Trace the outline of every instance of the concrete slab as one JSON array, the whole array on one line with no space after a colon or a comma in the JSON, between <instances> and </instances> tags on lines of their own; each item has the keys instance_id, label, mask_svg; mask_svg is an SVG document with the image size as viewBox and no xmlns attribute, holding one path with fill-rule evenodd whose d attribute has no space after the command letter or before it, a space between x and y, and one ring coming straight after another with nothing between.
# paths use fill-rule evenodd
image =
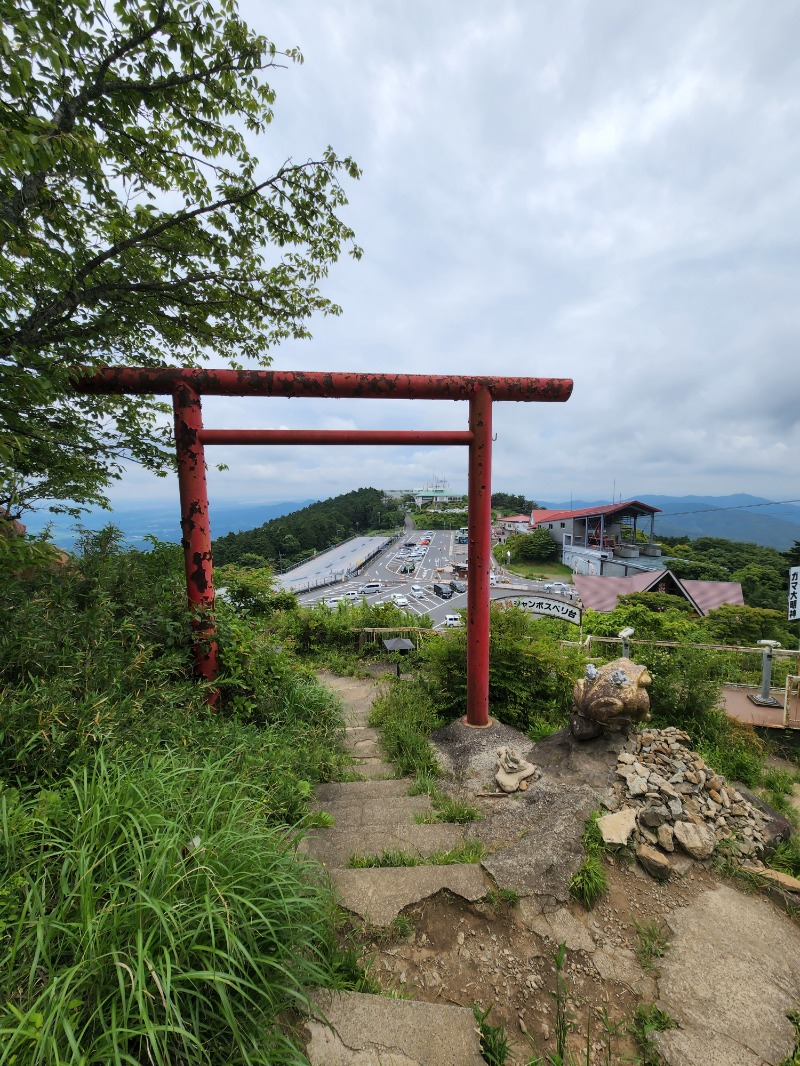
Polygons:
<instances>
[{"instance_id":1,"label":"concrete slab","mask_svg":"<svg viewBox=\"0 0 800 1066\"><path fill-rule=\"evenodd\" d=\"M589 927L589 914L578 907L562 907L547 914L542 914L530 899L521 899L519 906L519 917L524 925L548 940L556 947L563 942L570 951L594 952L596 945Z\"/></svg>"},{"instance_id":2,"label":"concrete slab","mask_svg":"<svg viewBox=\"0 0 800 1066\"><path fill-rule=\"evenodd\" d=\"M568 883L584 857L581 839L585 821L598 802L593 788L580 785L570 786L543 778L531 786L513 806L491 808L494 834L511 841L507 844L493 845L495 849L483 861L483 865L500 887L515 889L523 897L538 897L541 911L569 901ZM476 832L483 838L483 823L476 823Z\"/></svg>"},{"instance_id":3,"label":"concrete slab","mask_svg":"<svg viewBox=\"0 0 800 1066\"><path fill-rule=\"evenodd\" d=\"M475 863L445 866L428 866L397 868L353 869L331 870L331 880L341 899L341 906L375 925L386 926L406 907L445 889L470 901L481 899L490 886L480 866Z\"/></svg>"},{"instance_id":4,"label":"concrete slab","mask_svg":"<svg viewBox=\"0 0 800 1066\"><path fill-rule=\"evenodd\" d=\"M348 730L345 740L345 748L356 758L383 758L383 751L376 736L372 736L374 729L360 729Z\"/></svg>"},{"instance_id":5,"label":"concrete slab","mask_svg":"<svg viewBox=\"0 0 800 1066\"><path fill-rule=\"evenodd\" d=\"M314 793L318 804L357 797L370 798L382 797L388 799L408 795L408 789L413 782L408 778L388 780L362 781L348 782L334 782L318 785Z\"/></svg>"},{"instance_id":6,"label":"concrete slab","mask_svg":"<svg viewBox=\"0 0 800 1066\"><path fill-rule=\"evenodd\" d=\"M800 928L765 898L746 894L725 885L705 892L690 905L674 912L666 919L674 935L666 955L660 960L659 1003L681 1027L655 1036L666 1066L706 1066L713 1062L742 1066L775 1066L790 1054L794 1046L794 1028L786 1016L800 1001Z\"/></svg>"},{"instance_id":7,"label":"concrete slab","mask_svg":"<svg viewBox=\"0 0 800 1066\"><path fill-rule=\"evenodd\" d=\"M449 850L459 845L464 839L463 827L450 824L420 825L411 824L407 825L322 829L309 832L302 841L299 849L329 867L341 866L346 868L352 855L373 855L388 851L398 851L422 857L431 856L434 852Z\"/></svg>"},{"instance_id":8,"label":"concrete slab","mask_svg":"<svg viewBox=\"0 0 800 1066\"><path fill-rule=\"evenodd\" d=\"M428 795L420 796L404 796L388 798L382 796L361 798L357 796L331 800L322 805L316 804L316 809L323 809L333 817L337 828L360 826L392 826L406 822L413 825L415 814L432 809Z\"/></svg>"},{"instance_id":9,"label":"concrete slab","mask_svg":"<svg viewBox=\"0 0 800 1066\"><path fill-rule=\"evenodd\" d=\"M380 733L374 728L357 724L356 726L347 726L345 729L345 742L347 747L352 742L365 739L378 740Z\"/></svg>"},{"instance_id":10,"label":"concrete slab","mask_svg":"<svg viewBox=\"0 0 800 1066\"><path fill-rule=\"evenodd\" d=\"M305 1023L310 1036L306 1051L311 1066L486 1066L480 1052L479 1038L472 1012L467 1008L403 1000L351 992L339 993L315 992L312 999L329 1024L329 1028L317 1019Z\"/></svg>"},{"instance_id":11,"label":"concrete slab","mask_svg":"<svg viewBox=\"0 0 800 1066\"><path fill-rule=\"evenodd\" d=\"M392 779L396 777L396 772L394 767L390 764L378 758L372 759L355 759L351 765L352 773L357 773L367 780L377 780Z\"/></svg>"}]
</instances>

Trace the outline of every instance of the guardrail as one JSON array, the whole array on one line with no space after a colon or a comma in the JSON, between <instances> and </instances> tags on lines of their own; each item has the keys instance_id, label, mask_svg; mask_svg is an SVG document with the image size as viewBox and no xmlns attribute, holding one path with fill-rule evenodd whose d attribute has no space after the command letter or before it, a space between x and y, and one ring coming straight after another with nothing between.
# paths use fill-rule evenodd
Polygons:
<instances>
[{"instance_id":1,"label":"guardrail","mask_svg":"<svg viewBox=\"0 0 800 1066\"><path fill-rule=\"evenodd\" d=\"M403 535L402 531L387 536L386 542L374 549L361 559L356 566L334 571L318 579L304 582L301 587L291 589L296 593L308 592L316 589L343 583L361 574L365 567L383 552L387 550ZM281 572L280 576L284 577L310 560L305 560L295 566ZM358 538L354 536L345 541L340 542L336 547L340 546Z\"/></svg>"}]
</instances>

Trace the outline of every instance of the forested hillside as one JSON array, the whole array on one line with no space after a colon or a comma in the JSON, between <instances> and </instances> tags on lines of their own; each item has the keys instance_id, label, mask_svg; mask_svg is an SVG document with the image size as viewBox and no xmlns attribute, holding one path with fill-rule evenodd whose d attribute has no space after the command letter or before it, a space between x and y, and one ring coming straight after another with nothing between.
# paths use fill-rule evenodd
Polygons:
<instances>
[{"instance_id":1,"label":"forested hillside","mask_svg":"<svg viewBox=\"0 0 800 1066\"><path fill-rule=\"evenodd\" d=\"M246 566L276 565L283 567L300 561L315 551L323 550L335 543L372 530L390 530L402 523L403 514L396 501L385 501L380 490L373 488L363 488L346 494L315 503L303 509L265 523L256 529L228 534L213 541L214 564L235 563Z\"/></svg>"},{"instance_id":2,"label":"forested hillside","mask_svg":"<svg viewBox=\"0 0 800 1066\"><path fill-rule=\"evenodd\" d=\"M736 581L741 583L745 601L748 606L771 609L787 613L788 571L791 562L789 553L782 553L773 548L755 544L710 537L703 537L692 540L675 537L664 537L659 540L669 557L667 567L679 577L693 580Z\"/></svg>"}]
</instances>

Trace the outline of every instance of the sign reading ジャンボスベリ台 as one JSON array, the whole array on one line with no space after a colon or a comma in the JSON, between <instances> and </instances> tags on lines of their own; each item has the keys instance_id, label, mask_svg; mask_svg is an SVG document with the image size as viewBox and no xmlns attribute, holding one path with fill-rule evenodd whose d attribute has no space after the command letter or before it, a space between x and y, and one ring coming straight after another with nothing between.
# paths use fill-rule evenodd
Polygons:
<instances>
[{"instance_id":1,"label":"sign reading \u30b8\u30e3\u30f3\u30dc\u30b9\u30d9\u30ea\u53f0","mask_svg":"<svg viewBox=\"0 0 800 1066\"><path fill-rule=\"evenodd\" d=\"M492 604L498 603L516 606L530 613L558 618L579 626L582 618L582 613L579 607L556 598L537 595L530 595L526 596L513 596L493 598Z\"/></svg>"}]
</instances>

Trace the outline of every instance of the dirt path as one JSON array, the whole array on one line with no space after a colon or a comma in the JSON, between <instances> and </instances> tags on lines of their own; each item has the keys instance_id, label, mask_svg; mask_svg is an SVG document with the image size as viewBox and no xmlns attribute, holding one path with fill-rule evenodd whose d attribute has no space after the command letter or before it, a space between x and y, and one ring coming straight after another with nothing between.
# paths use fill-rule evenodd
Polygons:
<instances>
[{"instance_id":1,"label":"dirt path","mask_svg":"<svg viewBox=\"0 0 800 1066\"><path fill-rule=\"evenodd\" d=\"M517 904L463 901L442 892L405 910L414 928L409 939L388 941L382 936L364 942L366 953L374 958L371 972L384 985L416 1000L493 1008L489 1021L504 1024L511 1047L509 1066L555 1051L556 950L561 942L567 946L561 997L573 1025L568 1044L583 1066L589 1025L591 1064L637 1062L640 1052L629 1031L637 1005L659 1005L678 1027L654 1036L666 1066L777 1066L793 1047L793 1028L785 1014L800 1003L800 929L765 896L747 894L709 867L689 860L669 882L656 882L636 864L612 857L606 860L609 890L590 913L568 898L565 879L577 856L583 820L599 794L600 766L579 767L561 764L544 767L539 803L521 804L514 799L480 800L486 818L473 827L491 852L483 864L500 887L512 887L521 895ZM325 676L320 678L362 715L374 695L375 682ZM475 781L459 767L448 787L458 795L475 794ZM647 960L642 946L653 941L659 930L666 945L663 956ZM488 766L497 737L479 739ZM517 734L534 756L536 748Z\"/></svg>"}]
</instances>

